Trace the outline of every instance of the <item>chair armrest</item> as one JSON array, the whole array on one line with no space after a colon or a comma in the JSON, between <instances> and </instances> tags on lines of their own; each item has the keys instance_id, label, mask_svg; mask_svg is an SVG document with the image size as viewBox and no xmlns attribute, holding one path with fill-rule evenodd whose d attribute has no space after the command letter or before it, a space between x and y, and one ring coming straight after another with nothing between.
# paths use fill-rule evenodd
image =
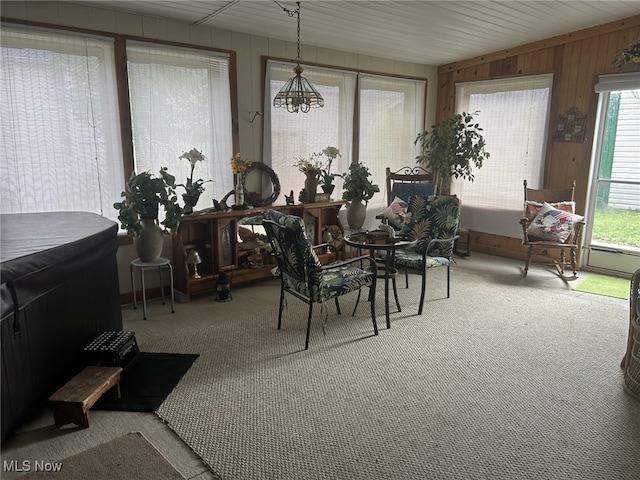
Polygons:
<instances>
[{"instance_id":1,"label":"chair armrest","mask_svg":"<svg viewBox=\"0 0 640 480\"><path fill-rule=\"evenodd\" d=\"M320 267L313 268L309 268L306 272L312 273L330 269L342 266L349 265L359 262L368 261L374 275L377 275L377 268L375 260L372 256L368 255L362 255L347 260L339 261L324 265Z\"/></svg>"}]
</instances>

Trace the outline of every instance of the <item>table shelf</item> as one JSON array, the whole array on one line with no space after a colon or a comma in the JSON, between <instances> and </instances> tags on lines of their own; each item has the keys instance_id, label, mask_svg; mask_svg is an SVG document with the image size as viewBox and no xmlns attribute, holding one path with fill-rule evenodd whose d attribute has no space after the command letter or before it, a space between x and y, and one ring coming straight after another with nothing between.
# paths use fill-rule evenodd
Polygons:
<instances>
[{"instance_id":1,"label":"table shelf","mask_svg":"<svg viewBox=\"0 0 640 480\"><path fill-rule=\"evenodd\" d=\"M241 241L238 234L238 228L254 224L259 226L262 222L252 221L251 217L261 217L264 210L271 209L303 218L308 232L314 244L322 243L323 235L328 227L336 225L343 231L338 214L345 202L341 200L317 203L250 208L243 210L228 210L223 212L209 211L184 216L177 234L173 236L173 262L175 273L175 285L180 301L188 301L191 294L209 291L214 292L220 273L225 272L230 276L232 284L237 284L272 277L271 271L276 263L254 268L246 266L247 259L253 251L240 249ZM197 266L201 279L193 278L193 266L187 263L188 254L193 250L197 250L203 262ZM319 257L323 263L333 260L333 254L320 253Z\"/></svg>"}]
</instances>

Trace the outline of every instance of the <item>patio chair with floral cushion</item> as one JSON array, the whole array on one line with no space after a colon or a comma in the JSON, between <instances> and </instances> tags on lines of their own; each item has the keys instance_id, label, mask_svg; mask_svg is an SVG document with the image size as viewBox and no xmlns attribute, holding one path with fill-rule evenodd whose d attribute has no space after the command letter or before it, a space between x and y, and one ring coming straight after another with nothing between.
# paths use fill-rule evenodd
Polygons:
<instances>
[{"instance_id":1,"label":"patio chair with floral cushion","mask_svg":"<svg viewBox=\"0 0 640 480\"><path fill-rule=\"evenodd\" d=\"M374 335L379 335L375 315L375 294L377 270L374 258L364 255L340 262L338 252L331 244L325 243L313 246L307 235L302 218L272 210L266 210L263 215L263 224L277 260L280 273L281 284L278 329L281 329L282 315L285 304L285 291L309 305L305 346L308 350L313 306L316 302L321 304L321 311L327 308L325 302L333 298L335 302L337 313L341 313L338 297L353 292L359 292L352 315L354 315L359 302L362 287L368 287ZM330 248L335 255L335 260L323 266L315 252L319 248ZM328 312L324 310L325 324Z\"/></svg>"},{"instance_id":2,"label":"patio chair with floral cushion","mask_svg":"<svg viewBox=\"0 0 640 480\"><path fill-rule=\"evenodd\" d=\"M450 298L450 267L453 262L454 242L458 237L457 232L460 220L460 202L456 196L443 196L413 196L409 202L406 218L401 231L411 240L417 239L419 241L413 249L397 250L395 260L396 266L404 266L406 286L408 289L408 269L415 269L419 271L422 278L420 302L418 308L418 314L422 314L426 288L426 270L437 267L447 267L447 298Z\"/></svg>"}]
</instances>

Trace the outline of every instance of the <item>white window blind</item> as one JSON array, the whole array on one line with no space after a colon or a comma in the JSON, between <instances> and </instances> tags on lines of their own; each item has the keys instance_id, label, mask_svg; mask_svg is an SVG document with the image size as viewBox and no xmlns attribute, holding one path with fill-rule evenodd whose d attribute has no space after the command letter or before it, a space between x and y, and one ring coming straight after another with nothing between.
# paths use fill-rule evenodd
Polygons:
<instances>
[{"instance_id":1,"label":"white window blind","mask_svg":"<svg viewBox=\"0 0 640 480\"><path fill-rule=\"evenodd\" d=\"M375 195L368 204L372 209L386 207L386 167L390 167L393 172L403 167L414 165L418 150L414 143L417 133L423 129L424 121L425 94L426 82L397 78L361 74L359 83L360 111L360 140L359 144L360 160L369 167L374 183L379 185L381 193Z\"/></svg>"},{"instance_id":2,"label":"white window blind","mask_svg":"<svg viewBox=\"0 0 640 480\"><path fill-rule=\"evenodd\" d=\"M551 74L460 84L456 85L456 108L458 112L480 112L474 118L480 125L490 157L483 163L483 167L474 171L474 182L454 179L450 190L461 198L462 206L461 222L463 226L476 231L514 237L521 237L521 228L518 223L523 211L523 180L527 179L530 188L541 188L543 184L544 160L548 127L552 80Z\"/></svg>"},{"instance_id":3,"label":"white window blind","mask_svg":"<svg viewBox=\"0 0 640 480\"><path fill-rule=\"evenodd\" d=\"M615 91L634 90L638 90L640 87L640 72L628 72L630 73L612 74L603 75L599 76L598 82L595 87L595 92L599 93Z\"/></svg>"},{"instance_id":4,"label":"white window blind","mask_svg":"<svg viewBox=\"0 0 640 480\"><path fill-rule=\"evenodd\" d=\"M332 163L331 173L341 173L346 171L350 163L353 140L353 120L356 73L312 67L304 67L303 75L316 87L325 100L325 107L312 109L307 113L290 113L284 108L273 108L272 103L273 99L289 78L293 76L293 64L268 61L265 94L265 140L263 161L271 166L278 176L283 194L289 194L293 189L295 201L304 184L304 174L293 167L296 157L318 153L329 146L337 147L342 155ZM341 179L337 177L334 198L341 198Z\"/></svg>"},{"instance_id":5,"label":"white window blind","mask_svg":"<svg viewBox=\"0 0 640 480\"><path fill-rule=\"evenodd\" d=\"M230 169L229 160L233 153L228 55L205 51L154 45L138 42L127 42L127 55L134 152L135 172L149 171L157 175L161 167L166 167L179 184L185 184L192 168L188 160L178 158L184 152L196 148L206 156L206 160L196 164L192 180L214 180L205 184L205 192L201 195L196 210L213 206L212 198L220 199L233 188L233 176ZM182 205L183 188L178 188L179 198Z\"/></svg>"},{"instance_id":6,"label":"white window blind","mask_svg":"<svg viewBox=\"0 0 640 480\"><path fill-rule=\"evenodd\" d=\"M2 126L2 158L0 165L1 213L20 213L62 211L87 211L97 213L117 221L117 213L112 204L120 199L123 175L116 98L113 46L110 40L55 33L49 31L15 28L3 25L1 34L2 46L0 50L2 59L0 107Z\"/></svg>"},{"instance_id":7,"label":"white window blind","mask_svg":"<svg viewBox=\"0 0 640 480\"><path fill-rule=\"evenodd\" d=\"M287 194L293 189L296 200L305 177L292 166L297 156L305 156L331 146L339 148L342 155L332 166L332 173L345 173L351 161L359 161L367 165L372 174L372 181L379 185L381 192L370 201L368 210L374 217L376 209L381 209L386 200L384 191L386 166L394 169L414 164L417 151L413 142L418 132L422 130L424 123L425 93L426 85L425 81L373 75L318 67L306 67L303 73L318 89L326 102L323 108L311 109L309 113L290 113L284 109L272 107L272 99L292 74L293 64L269 61L267 65L265 108L264 161L270 164L279 177L283 192ZM359 139L358 158L352 159L354 136L353 128L356 95L358 95L359 114L358 131ZM340 200L342 194L342 180L338 177L333 197Z\"/></svg>"}]
</instances>

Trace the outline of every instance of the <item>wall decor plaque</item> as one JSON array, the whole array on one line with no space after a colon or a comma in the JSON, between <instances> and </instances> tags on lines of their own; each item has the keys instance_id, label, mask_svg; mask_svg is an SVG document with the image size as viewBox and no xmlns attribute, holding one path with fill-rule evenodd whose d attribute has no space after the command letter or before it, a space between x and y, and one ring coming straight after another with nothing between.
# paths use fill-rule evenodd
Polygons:
<instances>
[{"instance_id":1,"label":"wall decor plaque","mask_svg":"<svg viewBox=\"0 0 640 480\"><path fill-rule=\"evenodd\" d=\"M556 130L555 141L560 142L568 142L583 143L585 140L585 135L587 116L582 114L577 107L572 107L563 115L559 115L558 122Z\"/></svg>"}]
</instances>

